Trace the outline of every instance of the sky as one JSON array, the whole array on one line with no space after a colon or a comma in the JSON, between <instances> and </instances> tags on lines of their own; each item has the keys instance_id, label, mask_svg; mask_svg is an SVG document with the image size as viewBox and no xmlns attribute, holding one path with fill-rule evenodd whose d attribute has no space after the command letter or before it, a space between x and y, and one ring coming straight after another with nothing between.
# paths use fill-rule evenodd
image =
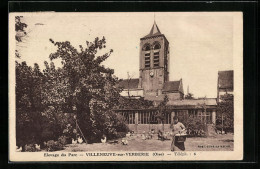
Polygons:
<instances>
[{"instance_id":1,"label":"sky","mask_svg":"<svg viewBox=\"0 0 260 169\"><path fill-rule=\"evenodd\" d=\"M107 48L99 52L99 54L107 52L111 49L115 52L104 62L104 66L115 69L115 75L120 78L127 78L127 71L134 78L139 78L139 65L140 39L149 33L155 20L161 32L165 35L170 44L170 61L169 65L170 69L170 80L180 80L182 77L184 91L186 95L188 86L191 93L196 97L201 97L216 98L217 94L217 75L219 70L233 70L233 17L228 13L198 12L190 13L186 12L168 13L153 12L149 13L145 12L139 13L73 13L37 12L39 13L30 13L24 14L23 22L27 24L27 35L23 38L23 42L16 42L16 47L19 51L22 57L21 61L26 61L28 65L33 66L34 63L38 63L41 69L44 69L44 61L49 61L49 54L57 50L49 40L51 38L55 41L70 41L73 46L77 48L80 45L86 46L86 41L92 41L97 37L105 37L107 42ZM59 61L55 61L56 66L60 65Z\"/></svg>"}]
</instances>

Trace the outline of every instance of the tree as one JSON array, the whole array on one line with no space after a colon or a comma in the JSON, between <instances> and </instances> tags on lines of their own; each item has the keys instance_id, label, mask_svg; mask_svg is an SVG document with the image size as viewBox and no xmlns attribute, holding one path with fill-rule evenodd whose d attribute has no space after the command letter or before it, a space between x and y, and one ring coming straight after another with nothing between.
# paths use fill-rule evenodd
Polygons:
<instances>
[{"instance_id":1,"label":"tree","mask_svg":"<svg viewBox=\"0 0 260 169\"><path fill-rule=\"evenodd\" d=\"M200 113L203 113L204 117L201 116L201 122L204 126L204 131L207 137L208 136L209 136L208 130L207 121L205 117L206 117L205 114L206 116L208 106L207 105L205 101L206 101L206 95L204 98L204 103L200 104L199 104L195 107L202 109L202 112Z\"/></svg>"},{"instance_id":2,"label":"tree","mask_svg":"<svg viewBox=\"0 0 260 169\"><path fill-rule=\"evenodd\" d=\"M96 38L93 43L86 41L87 47L83 48L80 44L80 51L73 47L68 41L64 42L54 42L51 38L50 41L57 47L57 51L49 56L51 60L57 59L61 59L62 67L62 72L66 79L68 86L69 94L65 102L71 111L75 112L78 120L78 124L82 130L88 141L93 142L100 140L101 136L104 134L117 134L113 127L112 120L113 114L112 109L118 102L120 95L120 90L115 87L119 80L113 75L114 73L113 69L105 68L102 64L111 54L114 51L112 50L100 56L96 56L98 51L106 47L106 41L104 37L102 39Z\"/></svg>"},{"instance_id":3,"label":"tree","mask_svg":"<svg viewBox=\"0 0 260 169\"><path fill-rule=\"evenodd\" d=\"M15 29L16 33L15 37L16 41L21 42L22 40L21 38L27 34L25 30L26 27L27 29L27 24L22 22L21 19L24 17L22 16L15 16Z\"/></svg>"},{"instance_id":4,"label":"tree","mask_svg":"<svg viewBox=\"0 0 260 169\"><path fill-rule=\"evenodd\" d=\"M189 94L185 95L185 99L194 99L194 97L192 93L187 93Z\"/></svg>"},{"instance_id":5,"label":"tree","mask_svg":"<svg viewBox=\"0 0 260 169\"><path fill-rule=\"evenodd\" d=\"M164 125L166 117L167 112L167 108L166 105L169 100L167 94L166 96L165 94L164 99L158 106L158 112L156 116L162 123L163 125L163 129L162 129L164 132Z\"/></svg>"},{"instance_id":6,"label":"tree","mask_svg":"<svg viewBox=\"0 0 260 169\"><path fill-rule=\"evenodd\" d=\"M28 33L25 30L25 29L27 26L27 24L22 22L21 19L24 17L22 16L15 16L15 32L16 30L15 38L17 42L22 42L22 37L23 37ZM16 58L21 58L21 57L18 50L15 50L15 54Z\"/></svg>"},{"instance_id":7,"label":"tree","mask_svg":"<svg viewBox=\"0 0 260 169\"><path fill-rule=\"evenodd\" d=\"M41 130L41 113L44 108L42 104L41 93L41 84L43 76L39 69L38 64L35 64L33 68L29 66L24 62L20 63L16 62L16 89L15 87L16 93L16 127L17 141L18 145L23 145L26 143L35 142L39 141L41 138L39 131Z\"/></svg>"},{"instance_id":8,"label":"tree","mask_svg":"<svg viewBox=\"0 0 260 169\"><path fill-rule=\"evenodd\" d=\"M229 131L233 132L234 126L234 98L232 94L225 94L220 97L220 101L218 102L217 111L216 127L222 130L223 131Z\"/></svg>"}]
</instances>

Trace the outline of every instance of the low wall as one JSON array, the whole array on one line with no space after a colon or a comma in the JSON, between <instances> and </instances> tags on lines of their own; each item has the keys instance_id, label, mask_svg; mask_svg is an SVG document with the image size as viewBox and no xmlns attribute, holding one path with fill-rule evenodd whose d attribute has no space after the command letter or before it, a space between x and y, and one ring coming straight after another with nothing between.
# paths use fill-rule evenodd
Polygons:
<instances>
[{"instance_id":1,"label":"low wall","mask_svg":"<svg viewBox=\"0 0 260 169\"><path fill-rule=\"evenodd\" d=\"M141 132L142 134L144 130L147 134L151 129L155 129L155 133L158 133L158 129L159 130L163 131L163 124L149 124L151 125L147 124L128 124L129 129L135 131L133 132L140 134ZM170 124L164 124L164 130L165 132L169 132L171 131L170 126Z\"/></svg>"}]
</instances>

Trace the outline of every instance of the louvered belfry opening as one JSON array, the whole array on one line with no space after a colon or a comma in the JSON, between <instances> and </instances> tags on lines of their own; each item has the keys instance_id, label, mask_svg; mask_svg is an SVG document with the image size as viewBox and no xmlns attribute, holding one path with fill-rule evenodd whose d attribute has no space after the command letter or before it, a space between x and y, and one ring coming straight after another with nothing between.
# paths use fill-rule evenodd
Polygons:
<instances>
[{"instance_id":1,"label":"louvered belfry opening","mask_svg":"<svg viewBox=\"0 0 260 169\"><path fill-rule=\"evenodd\" d=\"M159 52L155 52L154 55L154 62L153 60L154 63L154 67L158 67L159 65Z\"/></svg>"},{"instance_id":2,"label":"louvered belfry opening","mask_svg":"<svg viewBox=\"0 0 260 169\"><path fill-rule=\"evenodd\" d=\"M145 68L150 68L150 53L146 53L145 56Z\"/></svg>"}]
</instances>

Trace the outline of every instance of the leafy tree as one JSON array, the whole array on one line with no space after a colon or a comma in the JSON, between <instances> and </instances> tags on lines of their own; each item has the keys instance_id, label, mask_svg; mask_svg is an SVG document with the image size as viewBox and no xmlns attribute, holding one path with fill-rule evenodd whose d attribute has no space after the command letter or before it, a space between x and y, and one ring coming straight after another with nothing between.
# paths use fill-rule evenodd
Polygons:
<instances>
[{"instance_id":1,"label":"leafy tree","mask_svg":"<svg viewBox=\"0 0 260 169\"><path fill-rule=\"evenodd\" d=\"M233 132L234 126L234 98L232 94L226 94L220 97L220 102L218 102L217 111L216 122L216 126L217 128L225 131L229 131Z\"/></svg>"},{"instance_id":2,"label":"leafy tree","mask_svg":"<svg viewBox=\"0 0 260 169\"><path fill-rule=\"evenodd\" d=\"M15 29L16 33L15 37L16 41L21 42L22 40L21 38L25 35L27 34L25 30L26 27L27 29L27 24L22 22L21 19L24 17L22 16L15 16Z\"/></svg>"},{"instance_id":3,"label":"leafy tree","mask_svg":"<svg viewBox=\"0 0 260 169\"><path fill-rule=\"evenodd\" d=\"M163 129L162 129L164 132L164 125L166 117L167 111L166 105L169 100L167 94L166 96L165 94L164 99L158 106L158 112L156 116L158 120L159 119L162 123L163 125Z\"/></svg>"},{"instance_id":4,"label":"leafy tree","mask_svg":"<svg viewBox=\"0 0 260 169\"><path fill-rule=\"evenodd\" d=\"M188 136L192 137L203 136L207 136L206 130L205 130L207 126L205 126L205 124L199 117L191 115L189 115L186 119L185 117L183 123L187 130L187 132Z\"/></svg>"},{"instance_id":5,"label":"leafy tree","mask_svg":"<svg viewBox=\"0 0 260 169\"><path fill-rule=\"evenodd\" d=\"M80 44L80 51L73 47L68 41L64 42L54 42L51 38L50 41L57 47L57 51L49 56L51 60L57 59L61 59L62 66L62 73L66 80L66 90L68 94L62 97L57 98L65 98L64 103L67 103L68 110L72 111L77 114L78 123L87 140L91 142L99 141L103 134L110 135L116 135L116 131L113 127L111 118L113 117L112 108L118 104L118 100L120 96L120 90L115 87L118 81L118 79L114 76L114 72L112 69L106 68L101 63L108 58L113 51L113 49L103 55L97 56L97 52L106 47L106 41L104 37L101 39L97 38L92 42L86 42L87 46L85 49Z\"/></svg>"},{"instance_id":6,"label":"leafy tree","mask_svg":"<svg viewBox=\"0 0 260 169\"><path fill-rule=\"evenodd\" d=\"M109 138L113 138L118 136L118 132L126 131L127 127L112 110L118 103L121 90L115 87L119 80L113 74L113 69L105 68L101 63L109 57L113 50L100 56L95 56L98 50L104 48L106 43L104 38L100 40L97 37L93 43L86 42L88 46L85 50L81 45L79 52L68 42L58 42L50 41L58 48L56 52L50 55L51 60L59 58L62 60L62 68L56 68L53 62L45 62L45 68L42 73L36 63L33 68L29 66L24 62L20 63L16 62L16 123L17 145L33 144L38 143L43 145L43 141L56 140L61 136L65 139L77 135L74 131L76 127L75 123L74 114L76 114L78 123L87 141L92 142L100 141L101 136L104 134Z\"/></svg>"},{"instance_id":7,"label":"leafy tree","mask_svg":"<svg viewBox=\"0 0 260 169\"><path fill-rule=\"evenodd\" d=\"M41 102L41 89L42 73L40 72L38 64L35 64L33 68L29 66L24 62L20 63L16 62L16 119L16 127L17 141L18 145L24 145L25 143L37 141L41 138L39 131L41 127L40 122L41 124L41 112L43 109Z\"/></svg>"},{"instance_id":8,"label":"leafy tree","mask_svg":"<svg viewBox=\"0 0 260 169\"><path fill-rule=\"evenodd\" d=\"M15 38L17 42L22 42L22 38L26 35L27 35L27 33L25 29L25 27L26 29L28 25L25 23L21 21L23 17L24 16L15 16L15 29L16 35L15 33ZM21 56L18 50L16 48L15 53L16 58L21 58Z\"/></svg>"}]
</instances>

